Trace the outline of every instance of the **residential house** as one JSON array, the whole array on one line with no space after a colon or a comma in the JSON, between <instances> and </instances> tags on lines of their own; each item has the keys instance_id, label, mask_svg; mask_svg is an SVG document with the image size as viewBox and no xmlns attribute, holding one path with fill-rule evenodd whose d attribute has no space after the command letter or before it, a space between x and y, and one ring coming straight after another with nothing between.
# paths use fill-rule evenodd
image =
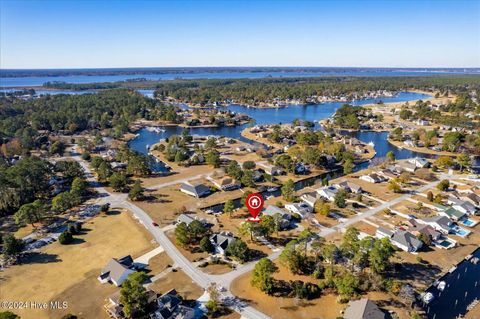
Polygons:
<instances>
[{"instance_id":1,"label":"residential house","mask_svg":"<svg viewBox=\"0 0 480 319\"><path fill-rule=\"evenodd\" d=\"M120 286L131 273L135 272L132 257L129 255L118 259L112 258L105 267L101 270L100 275L97 279L102 283L112 282L116 286Z\"/></svg>"},{"instance_id":2,"label":"residential house","mask_svg":"<svg viewBox=\"0 0 480 319\"><path fill-rule=\"evenodd\" d=\"M384 228L380 227L377 228L375 236L378 238L389 238L391 243L395 246L407 252L416 252L422 247L423 243L419 240L411 233L407 231L403 230L397 230L393 232Z\"/></svg>"},{"instance_id":3,"label":"residential house","mask_svg":"<svg viewBox=\"0 0 480 319\"><path fill-rule=\"evenodd\" d=\"M156 311L152 315L151 313L150 319L191 319L195 318L195 313L194 309L186 306L182 305L182 300L174 288L163 295L158 298L156 302L158 307Z\"/></svg>"},{"instance_id":4,"label":"residential house","mask_svg":"<svg viewBox=\"0 0 480 319\"><path fill-rule=\"evenodd\" d=\"M281 167L268 164L263 164L262 166L265 172L266 173L272 176L275 176L284 174L285 172Z\"/></svg>"},{"instance_id":5,"label":"residential house","mask_svg":"<svg viewBox=\"0 0 480 319\"><path fill-rule=\"evenodd\" d=\"M458 221L466 216L466 214L452 207L450 207L445 210L440 211L439 214L440 215L444 216L454 221Z\"/></svg>"},{"instance_id":6,"label":"residential house","mask_svg":"<svg viewBox=\"0 0 480 319\"><path fill-rule=\"evenodd\" d=\"M203 224L205 224L205 221L203 220L199 220L197 216L198 215L190 214L180 214L177 218L176 220L177 224L184 222L187 226L192 222L195 220L197 220Z\"/></svg>"},{"instance_id":7,"label":"residential house","mask_svg":"<svg viewBox=\"0 0 480 319\"><path fill-rule=\"evenodd\" d=\"M450 196L447 200L448 203L452 205L452 207L459 211L463 213L472 215L475 214L478 209L478 208L468 201L466 201Z\"/></svg>"},{"instance_id":8,"label":"residential house","mask_svg":"<svg viewBox=\"0 0 480 319\"><path fill-rule=\"evenodd\" d=\"M219 233L213 234L210 236L210 240L215 249L215 253L224 255L228 246L236 239L234 236L229 233L225 232L221 232Z\"/></svg>"},{"instance_id":9,"label":"residential house","mask_svg":"<svg viewBox=\"0 0 480 319\"><path fill-rule=\"evenodd\" d=\"M119 290L114 293L108 297L108 304L103 306L105 309L110 318L119 319L124 319L125 315L123 311L123 307L120 303L120 290ZM156 301L158 297L157 293L151 290L147 290L147 300L148 304L152 304L157 302Z\"/></svg>"},{"instance_id":10,"label":"residential house","mask_svg":"<svg viewBox=\"0 0 480 319\"><path fill-rule=\"evenodd\" d=\"M314 192L310 192L301 195L300 198L302 201L311 207L314 208L315 203L319 198L320 195L318 193Z\"/></svg>"},{"instance_id":11,"label":"residential house","mask_svg":"<svg viewBox=\"0 0 480 319\"><path fill-rule=\"evenodd\" d=\"M290 229L292 216L289 213L274 205L268 205L264 211L263 210L263 215L266 216L274 216L278 214L282 217L281 218L279 222L279 228L283 230L284 229L288 229L289 227Z\"/></svg>"},{"instance_id":12,"label":"residential house","mask_svg":"<svg viewBox=\"0 0 480 319\"><path fill-rule=\"evenodd\" d=\"M194 185L187 183L182 183L180 190L181 191L185 193L194 197L199 198L207 195L210 194L210 190L206 185L200 184Z\"/></svg>"},{"instance_id":13,"label":"residential house","mask_svg":"<svg viewBox=\"0 0 480 319\"><path fill-rule=\"evenodd\" d=\"M424 219L423 220L426 224L431 226L438 231L444 234L448 234L449 233L453 223L450 219L444 216L437 216L433 217Z\"/></svg>"},{"instance_id":14,"label":"residential house","mask_svg":"<svg viewBox=\"0 0 480 319\"><path fill-rule=\"evenodd\" d=\"M410 219L408 220L412 227L409 229L414 235L418 235L423 234L429 237L432 241L436 241L442 237L442 233L441 233L433 228L432 226L424 224L418 223L416 219Z\"/></svg>"},{"instance_id":15,"label":"residential house","mask_svg":"<svg viewBox=\"0 0 480 319\"><path fill-rule=\"evenodd\" d=\"M302 218L305 217L306 214L312 213L313 210L312 207L307 204L303 202L299 203L293 203L287 204L285 205L285 209L286 209L291 212L291 213L300 215Z\"/></svg>"},{"instance_id":16,"label":"residential house","mask_svg":"<svg viewBox=\"0 0 480 319\"><path fill-rule=\"evenodd\" d=\"M389 180L394 179L398 177L398 174L395 173L389 169L385 169L377 171L377 174L384 178L384 180Z\"/></svg>"},{"instance_id":17,"label":"residential house","mask_svg":"<svg viewBox=\"0 0 480 319\"><path fill-rule=\"evenodd\" d=\"M393 235L391 239L391 243L401 249L407 252L415 252L422 248L423 244L420 240L416 238L413 234L407 231L401 230L397 230Z\"/></svg>"},{"instance_id":18,"label":"residential house","mask_svg":"<svg viewBox=\"0 0 480 319\"><path fill-rule=\"evenodd\" d=\"M407 161L408 162L402 162L397 165L404 171L412 173L415 172L415 171L417 168L416 164L412 163Z\"/></svg>"},{"instance_id":19,"label":"residential house","mask_svg":"<svg viewBox=\"0 0 480 319\"><path fill-rule=\"evenodd\" d=\"M316 190L318 194L319 195L324 198L328 200L333 202L338 190L336 187L332 186L324 186L320 188L319 188Z\"/></svg>"},{"instance_id":20,"label":"residential house","mask_svg":"<svg viewBox=\"0 0 480 319\"><path fill-rule=\"evenodd\" d=\"M422 126L427 126L429 125L429 121L428 120L418 119L417 121L417 125Z\"/></svg>"},{"instance_id":21,"label":"residential house","mask_svg":"<svg viewBox=\"0 0 480 319\"><path fill-rule=\"evenodd\" d=\"M384 312L380 309L378 307L374 302L368 299L364 298L362 299L349 302L348 306L345 310L343 317L345 319L385 319L386 317Z\"/></svg>"},{"instance_id":22,"label":"residential house","mask_svg":"<svg viewBox=\"0 0 480 319\"><path fill-rule=\"evenodd\" d=\"M372 183L380 183L385 181L385 178L377 174L373 173L365 175L363 175L359 177L359 179Z\"/></svg>"},{"instance_id":23,"label":"residential house","mask_svg":"<svg viewBox=\"0 0 480 319\"><path fill-rule=\"evenodd\" d=\"M423 158L419 158L418 157L410 159L407 161L413 164L418 168L425 168L430 166L430 163L427 159Z\"/></svg>"},{"instance_id":24,"label":"residential house","mask_svg":"<svg viewBox=\"0 0 480 319\"><path fill-rule=\"evenodd\" d=\"M334 185L337 188L341 188L348 192L355 193L355 194L362 193L363 191L362 187L354 183L348 181L344 181Z\"/></svg>"},{"instance_id":25,"label":"residential house","mask_svg":"<svg viewBox=\"0 0 480 319\"><path fill-rule=\"evenodd\" d=\"M216 179L212 179L212 183L218 188L221 190L225 191L232 190L239 188L240 188L241 184L237 181L230 177L226 176Z\"/></svg>"},{"instance_id":26,"label":"residential house","mask_svg":"<svg viewBox=\"0 0 480 319\"><path fill-rule=\"evenodd\" d=\"M475 193L470 193L462 197L463 200L471 203L471 204L476 206L480 206L480 196Z\"/></svg>"}]
</instances>

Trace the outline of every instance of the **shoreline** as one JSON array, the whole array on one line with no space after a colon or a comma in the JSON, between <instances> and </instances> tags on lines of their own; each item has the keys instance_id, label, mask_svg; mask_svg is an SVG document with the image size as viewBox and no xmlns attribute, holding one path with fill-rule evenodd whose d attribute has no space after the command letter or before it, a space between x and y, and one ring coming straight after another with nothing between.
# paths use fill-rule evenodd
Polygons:
<instances>
[{"instance_id":1,"label":"shoreline","mask_svg":"<svg viewBox=\"0 0 480 319\"><path fill-rule=\"evenodd\" d=\"M439 151L431 150L427 148L423 147L414 147L408 146L399 141L394 141L389 138L387 138L387 142L396 147L400 149L404 149L418 153L427 154L427 155L444 156L458 157L460 154L446 151Z\"/></svg>"}]
</instances>

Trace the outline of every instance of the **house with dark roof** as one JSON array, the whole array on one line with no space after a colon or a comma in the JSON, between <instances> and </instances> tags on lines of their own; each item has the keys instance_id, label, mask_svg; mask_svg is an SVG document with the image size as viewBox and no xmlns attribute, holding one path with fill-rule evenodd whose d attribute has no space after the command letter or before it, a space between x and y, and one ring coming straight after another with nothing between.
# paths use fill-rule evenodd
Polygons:
<instances>
[{"instance_id":1,"label":"house with dark roof","mask_svg":"<svg viewBox=\"0 0 480 319\"><path fill-rule=\"evenodd\" d=\"M453 224L451 220L448 218L444 216L433 216L435 217L427 218L423 219L424 223L431 226L438 231L444 234L448 234Z\"/></svg>"},{"instance_id":2,"label":"house with dark roof","mask_svg":"<svg viewBox=\"0 0 480 319\"><path fill-rule=\"evenodd\" d=\"M468 215L452 207L450 207L445 210L439 212L439 216L440 215L444 216L454 221L457 221L467 216Z\"/></svg>"},{"instance_id":3,"label":"house with dark roof","mask_svg":"<svg viewBox=\"0 0 480 319\"><path fill-rule=\"evenodd\" d=\"M354 183L348 181L344 181L334 185L335 187L343 189L348 192L358 194L358 193L362 193L363 191L362 187Z\"/></svg>"},{"instance_id":4,"label":"house with dark roof","mask_svg":"<svg viewBox=\"0 0 480 319\"><path fill-rule=\"evenodd\" d=\"M100 275L97 279L102 283L112 282L116 286L120 286L131 273L135 272L132 257L130 255L119 258L121 259L112 258L108 263L101 271Z\"/></svg>"},{"instance_id":5,"label":"house with dark roof","mask_svg":"<svg viewBox=\"0 0 480 319\"><path fill-rule=\"evenodd\" d=\"M182 300L174 288L163 295L159 297L156 301L158 308L154 313L150 315L150 319L191 319L195 318L195 312L192 308L182 305Z\"/></svg>"},{"instance_id":6,"label":"house with dark roof","mask_svg":"<svg viewBox=\"0 0 480 319\"><path fill-rule=\"evenodd\" d=\"M389 238L391 243L395 246L407 252L415 252L420 249L424 244L419 240L411 233L405 230L401 230L391 231L381 227L378 227L375 236L378 238Z\"/></svg>"},{"instance_id":7,"label":"house with dark roof","mask_svg":"<svg viewBox=\"0 0 480 319\"><path fill-rule=\"evenodd\" d=\"M224 255L228 246L236 239L234 236L226 232L219 232L221 233L212 234L210 237L210 241L214 247L215 251L215 253Z\"/></svg>"},{"instance_id":8,"label":"house with dark roof","mask_svg":"<svg viewBox=\"0 0 480 319\"><path fill-rule=\"evenodd\" d=\"M198 198L206 196L210 194L210 188L203 184L198 184L194 185L187 183L182 183L181 188L180 186L180 191L194 197Z\"/></svg>"},{"instance_id":9,"label":"house with dark roof","mask_svg":"<svg viewBox=\"0 0 480 319\"><path fill-rule=\"evenodd\" d=\"M427 236L432 240L430 241L435 241L441 238L443 234L433 228L432 226L424 224L419 223L416 219L409 219L408 221L412 227L408 229L415 235L418 235L423 234Z\"/></svg>"},{"instance_id":10,"label":"house with dark roof","mask_svg":"<svg viewBox=\"0 0 480 319\"><path fill-rule=\"evenodd\" d=\"M350 301L343 315L343 319L385 319L386 317L384 312L378 308L378 306L372 301L368 299L364 298L359 300L354 301Z\"/></svg>"},{"instance_id":11,"label":"house with dark roof","mask_svg":"<svg viewBox=\"0 0 480 319\"><path fill-rule=\"evenodd\" d=\"M372 174L363 175L359 177L359 179L372 183L380 183L385 181L385 178L375 173L370 173Z\"/></svg>"}]
</instances>

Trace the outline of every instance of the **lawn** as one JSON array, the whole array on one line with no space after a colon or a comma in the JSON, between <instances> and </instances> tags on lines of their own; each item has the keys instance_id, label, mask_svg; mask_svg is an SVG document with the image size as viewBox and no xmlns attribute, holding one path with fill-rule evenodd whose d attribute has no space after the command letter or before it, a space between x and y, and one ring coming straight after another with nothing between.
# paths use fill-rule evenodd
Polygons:
<instances>
[{"instance_id":1,"label":"lawn","mask_svg":"<svg viewBox=\"0 0 480 319\"><path fill-rule=\"evenodd\" d=\"M85 225L83 234L77 236L76 243L64 246L56 242L42 249L40 253L31 255L24 264L13 266L7 269L1 274L2 286L2 300L25 300L41 302L47 302L53 300L68 301L68 309L51 311L29 310L20 310L16 311L23 319L52 318L58 318L67 313L73 313L79 315L83 318L107 318L102 308L107 297L118 289L110 284L101 285L96 278L101 270L112 257L119 257L130 254L135 258L156 247L151 242L151 235L133 219L128 212L119 212L108 215L101 215L88 221Z\"/></svg>"},{"instance_id":2,"label":"lawn","mask_svg":"<svg viewBox=\"0 0 480 319\"><path fill-rule=\"evenodd\" d=\"M153 283L149 288L162 295L172 289L176 289L180 296L181 296L186 300L195 300L199 298L205 291L200 287L189 277L181 270L176 269L170 272Z\"/></svg>"}]
</instances>

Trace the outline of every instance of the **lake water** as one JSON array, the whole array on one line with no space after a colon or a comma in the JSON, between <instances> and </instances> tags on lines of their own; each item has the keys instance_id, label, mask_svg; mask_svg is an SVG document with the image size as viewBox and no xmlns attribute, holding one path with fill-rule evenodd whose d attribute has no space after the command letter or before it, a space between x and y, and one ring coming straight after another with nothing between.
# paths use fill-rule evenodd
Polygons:
<instances>
[{"instance_id":1,"label":"lake water","mask_svg":"<svg viewBox=\"0 0 480 319\"><path fill-rule=\"evenodd\" d=\"M147 71L143 74L93 75L50 76L4 77L0 77L0 87L19 87L40 86L47 82L57 81L77 84L82 83L113 82L133 79L144 78L148 80L171 80L179 78L186 79L226 79L278 77L309 77L332 76L432 76L442 74L479 74L479 70L475 69L470 69L462 70L458 69L442 70L423 70L417 69L413 70L403 69L378 69L322 68L308 69L308 68L301 72L292 71L252 72L204 72L182 73L174 73L152 74Z\"/></svg>"},{"instance_id":2,"label":"lake water","mask_svg":"<svg viewBox=\"0 0 480 319\"><path fill-rule=\"evenodd\" d=\"M450 319L455 318L459 315L464 315L468 305L472 303L475 299L480 299L480 262L476 265L469 261L462 261L454 272L448 274L440 279L446 282L446 288L441 292L432 286L428 291L434 294L435 298L429 305L425 306L427 313L428 319ZM478 249L471 255L480 258L480 249Z\"/></svg>"},{"instance_id":3,"label":"lake water","mask_svg":"<svg viewBox=\"0 0 480 319\"><path fill-rule=\"evenodd\" d=\"M297 118L302 120L317 121L331 117L334 113L345 102L334 102L314 105L291 105L286 108L277 109L273 108L263 109L253 108L249 108L239 105L231 105L227 107L230 110L247 114L255 120L257 124L269 124L290 123ZM358 132L348 133L367 143L371 141L375 144L378 158L385 156L388 151L393 151L398 159L402 159L417 156L425 156L414 152L403 149L399 149L387 142L388 132ZM129 146L135 150L145 154L147 153L147 147L156 143L160 140L175 134L180 134L184 128L176 127L164 127L165 132L157 133L142 129L138 132L139 136L129 141ZM190 128L190 133L200 135L215 135L236 138L246 142L253 142L241 136L241 131L246 128L249 124L233 127L207 128ZM430 95L410 92L400 92L397 96L388 98L382 98L381 100L385 102L400 102L428 98ZM354 102L357 105L362 105L375 103L381 99L366 99ZM365 167L369 164L364 162L359 168Z\"/></svg>"}]
</instances>

